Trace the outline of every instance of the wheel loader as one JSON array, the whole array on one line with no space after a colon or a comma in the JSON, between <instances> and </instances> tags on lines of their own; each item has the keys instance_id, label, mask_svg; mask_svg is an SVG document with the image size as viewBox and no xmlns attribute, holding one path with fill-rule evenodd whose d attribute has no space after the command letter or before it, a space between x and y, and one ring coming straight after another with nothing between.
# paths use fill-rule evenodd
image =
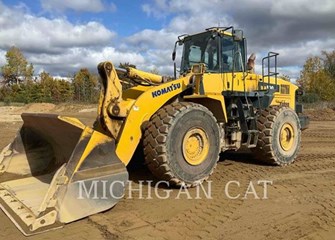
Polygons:
<instances>
[{"instance_id":1,"label":"wheel loader","mask_svg":"<svg viewBox=\"0 0 335 240\"><path fill-rule=\"evenodd\" d=\"M255 158L272 165L284 166L293 163L299 151L302 130L308 127L308 118L302 114L302 107L296 100L300 92L297 86L280 78L277 71L277 53L271 52L262 59L262 74L254 73L254 55L247 61L247 43L242 31L229 27L224 28L214 27L197 34L178 36L172 55L174 63L174 77L168 78L129 67L125 69L118 69L110 62L99 63L98 67L101 83L101 91L96 120L93 127L86 126L75 118L47 114L22 113L23 125L12 143L5 147L0 154L0 172L10 174L15 179L0 183L0 206L4 212L23 233L27 236L62 227L65 224L111 208L121 199L127 186L128 176L126 168L138 147L143 150L146 164L155 177L174 185L191 187L200 184L212 174L218 162L220 152L239 149L243 146L251 149ZM181 63L178 77L175 63L177 48L182 49ZM84 189L87 193L96 190L94 196L78 194ZM122 88L124 82L132 83L132 87ZM110 189L112 197L106 197L106 188ZM102 185L94 185L95 182L105 183Z\"/></svg>"}]
</instances>

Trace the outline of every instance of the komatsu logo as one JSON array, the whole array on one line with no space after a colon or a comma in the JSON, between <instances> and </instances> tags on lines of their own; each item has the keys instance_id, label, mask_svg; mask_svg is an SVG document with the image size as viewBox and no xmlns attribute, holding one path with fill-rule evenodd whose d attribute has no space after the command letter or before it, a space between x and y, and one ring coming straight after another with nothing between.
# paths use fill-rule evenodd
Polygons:
<instances>
[{"instance_id":1,"label":"komatsu logo","mask_svg":"<svg viewBox=\"0 0 335 240\"><path fill-rule=\"evenodd\" d=\"M157 90L152 92L152 96L153 98L158 97L169 92L176 90L180 88L181 88L181 84L179 83L175 83L177 84L171 84L173 85Z\"/></svg>"}]
</instances>

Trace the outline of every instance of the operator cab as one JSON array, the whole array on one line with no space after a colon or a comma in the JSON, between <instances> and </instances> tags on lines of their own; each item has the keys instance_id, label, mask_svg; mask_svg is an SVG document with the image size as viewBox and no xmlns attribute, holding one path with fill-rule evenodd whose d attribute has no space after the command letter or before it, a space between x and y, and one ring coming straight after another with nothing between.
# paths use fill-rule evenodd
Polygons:
<instances>
[{"instance_id":1,"label":"operator cab","mask_svg":"<svg viewBox=\"0 0 335 240\"><path fill-rule=\"evenodd\" d=\"M228 28L216 28L206 29L208 31L193 35L180 36L176 44L183 45L183 52L181 62L180 74L183 75L189 72L194 64L204 64L206 68L205 72L210 73L222 73L241 72L245 71L246 62L245 41L242 35L240 39L234 35L235 31L230 27ZM175 58L175 50L173 56ZM231 30L231 33L226 31Z\"/></svg>"}]
</instances>

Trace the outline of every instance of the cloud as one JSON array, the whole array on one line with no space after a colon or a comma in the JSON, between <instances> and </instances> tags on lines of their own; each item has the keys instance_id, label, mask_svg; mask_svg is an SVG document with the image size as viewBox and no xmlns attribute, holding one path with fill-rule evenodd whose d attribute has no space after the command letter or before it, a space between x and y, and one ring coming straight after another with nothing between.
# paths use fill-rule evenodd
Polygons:
<instances>
[{"instance_id":1,"label":"cloud","mask_svg":"<svg viewBox=\"0 0 335 240\"><path fill-rule=\"evenodd\" d=\"M68 1L50 0L40 0L43 9L48 11L52 11L63 12L67 10L72 10L80 12L96 12L94 13L102 12L107 10L112 11L116 11L116 6L113 2L108 4L99 0L72 0Z\"/></svg>"},{"instance_id":2,"label":"cloud","mask_svg":"<svg viewBox=\"0 0 335 240\"><path fill-rule=\"evenodd\" d=\"M275 1L271 6L271 12L275 15L279 15L289 17L298 17L303 16L307 19L309 15L309 18L315 14L320 15L318 14L327 15L332 15L334 14L335 6L335 2L332 0L311 1L301 0L297 0L293 1L289 0L282 0L280 1Z\"/></svg>"},{"instance_id":3,"label":"cloud","mask_svg":"<svg viewBox=\"0 0 335 240\"><path fill-rule=\"evenodd\" d=\"M175 34L164 29L165 30L160 30L156 31L156 30L145 29L145 30L138 32L127 38L126 37L126 42L132 47L142 51L147 51L147 50L156 48L158 49L173 48L173 43L175 42L176 38Z\"/></svg>"},{"instance_id":4,"label":"cloud","mask_svg":"<svg viewBox=\"0 0 335 240\"><path fill-rule=\"evenodd\" d=\"M291 74L295 78L299 76L299 72L297 69L301 67L308 56L320 54L320 50L330 50L334 49L335 37L335 2L332 0L322 0L313 2L309 0L298 0L294 1L290 0L273 1L253 0L240 0L237 5L235 0L208 0L204 1L200 0L194 0L191 5L188 1L173 0L169 1L165 0L153 0L142 6L142 10L148 17L163 18L170 19L168 24L163 28L156 31L157 34L165 32L177 35L183 33L192 33L202 31L207 27L216 26L234 26L243 30L248 42L248 50L257 54L257 64L259 65L262 58L269 51L280 52L279 65L283 71ZM137 33L137 41L141 42L146 37L143 33L143 39L138 39L141 34ZM149 33L155 36L155 31ZM150 46L150 40L145 43ZM158 50L156 55L160 54Z\"/></svg>"},{"instance_id":5,"label":"cloud","mask_svg":"<svg viewBox=\"0 0 335 240\"><path fill-rule=\"evenodd\" d=\"M0 0L0 67L6 63L5 56L6 51L13 45L21 49L28 61L34 64L35 72L38 73L44 70L49 72L54 75L67 76L77 71L81 68L86 67L96 72L96 67L99 62L110 60L116 65L122 62L131 62L137 65L144 65L145 59L137 50L125 51L112 46L113 40L117 37L116 33L108 29L100 23L92 21L86 23L74 24L70 22L65 18L57 18L51 19L44 17L39 17L30 13L27 7L17 6L10 8L5 5Z\"/></svg>"},{"instance_id":6,"label":"cloud","mask_svg":"<svg viewBox=\"0 0 335 240\"><path fill-rule=\"evenodd\" d=\"M172 74L173 64L171 60L171 53L178 34L202 32L206 28L214 26L233 26L242 29L247 38L249 54L255 52L257 56L257 65L259 66L262 58L269 51L279 52L279 66L283 74L289 74L293 79L299 76L300 68L308 56L317 55L323 50L333 50L335 45L335 2L331 0L321 0L313 2L309 0L286 0L274 1L252 0L239 0L238 4L233 0L193 0L191 5L189 1L171 0L148 0L141 6L143 13L148 19L162 24L162 28L150 29L143 29L130 36L121 37L101 23L94 21L83 23L72 23L65 17L50 18L37 16L30 12L28 7L23 4L9 8L0 1L0 51L6 51L10 46L14 45L21 48L36 68L45 69L54 74L64 74L75 71L80 67L88 67L94 70L99 61L111 59L116 65L120 62L129 62L144 70L158 69L161 74ZM67 10L82 12L99 12L112 9L116 10L116 6L104 0L76 0L70 1L40 0L45 11L67 12Z\"/></svg>"},{"instance_id":7,"label":"cloud","mask_svg":"<svg viewBox=\"0 0 335 240\"><path fill-rule=\"evenodd\" d=\"M142 5L142 10L146 13L148 17L161 18L167 17L171 14L173 16L165 27L159 30L145 29L134 34L126 38L126 41L128 48L140 51L146 59L147 64L144 69L150 69L156 68L160 73L168 75L173 75L173 63L171 59L171 55L173 48L178 36L187 33L195 33L200 32L209 27L216 26L220 23L222 25L229 25L231 21L230 17L222 14L213 14L213 8L208 8L208 2L204 1L196 1L195 5L182 1L175 1L155 0L150 4L146 4ZM179 51L177 55L177 66L179 66L180 56L181 52ZM221 1L215 0L210 0L218 4ZM210 11L202 11L207 8L212 10Z\"/></svg>"},{"instance_id":8,"label":"cloud","mask_svg":"<svg viewBox=\"0 0 335 240\"><path fill-rule=\"evenodd\" d=\"M140 54L133 52L121 52L113 47L105 47L97 49L93 48L71 48L67 50L60 54L54 55L50 55L45 53L35 54L27 54L29 61L33 62L37 69L41 69L61 76L67 76L76 72L81 68L85 67L90 69L91 71L96 72L96 68L98 64L103 61L112 61L117 67L120 62L127 62L131 59L133 64L140 65L144 65L145 59Z\"/></svg>"},{"instance_id":9,"label":"cloud","mask_svg":"<svg viewBox=\"0 0 335 240\"><path fill-rule=\"evenodd\" d=\"M210 12L216 11L217 7L222 7L224 3L220 0L209 0L205 1L197 0L192 1L192 5L190 2L177 0L153 0L148 3L142 5L142 9L148 16L152 16L157 17L166 16L170 14L200 14L198 15L205 14L205 10L210 10Z\"/></svg>"},{"instance_id":10,"label":"cloud","mask_svg":"<svg viewBox=\"0 0 335 240\"><path fill-rule=\"evenodd\" d=\"M54 54L61 53L65 48L76 47L99 46L109 44L116 35L116 34L108 29L100 23L92 21L85 24L73 24L64 18L49 19L44 17L37 17L26 12L21 9L11 9L3 5L0 5L0 40L0 48L7 49L14 45L26 52L35 53L47 53Z\"/></svg>"}]
</instances>

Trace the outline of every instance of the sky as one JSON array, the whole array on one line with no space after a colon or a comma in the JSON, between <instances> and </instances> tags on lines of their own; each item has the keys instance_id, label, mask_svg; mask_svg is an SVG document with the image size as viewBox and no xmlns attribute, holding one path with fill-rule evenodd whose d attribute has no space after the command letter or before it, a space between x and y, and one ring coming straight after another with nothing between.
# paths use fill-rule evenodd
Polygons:
<instances>
[{"instance_id":1,"label":"sky","mask_svg":"<svg viewBox=\"0 0 335 240\"><path fill-rule=\"evenodd\" d=\"M36 75L45 70L55 76L68 76L86 67L95 72L98 62L110 60L116 65L122 62L128 62L135 65L140 69L148 71L155 69L166 75L172 75L173 67L171 55L177 36L186 33L190 34L204 31L207 27L224 26L232 26L243 30L248 42L248 55L255 52L257 65L256 70L260 69L261 59L270 51L279 52L278 64L280 73L287 75L293 79L298 78L302 67L307 57L318 55L323 51L331 51L335 49L335 0L329 0L222 0L149 0L73 0L69 1L61 0L0 0L0 67L6 63L5 55L7 50L12 46L20 48L29 62L33 63Z\"/></svg>"}]
</instances>

